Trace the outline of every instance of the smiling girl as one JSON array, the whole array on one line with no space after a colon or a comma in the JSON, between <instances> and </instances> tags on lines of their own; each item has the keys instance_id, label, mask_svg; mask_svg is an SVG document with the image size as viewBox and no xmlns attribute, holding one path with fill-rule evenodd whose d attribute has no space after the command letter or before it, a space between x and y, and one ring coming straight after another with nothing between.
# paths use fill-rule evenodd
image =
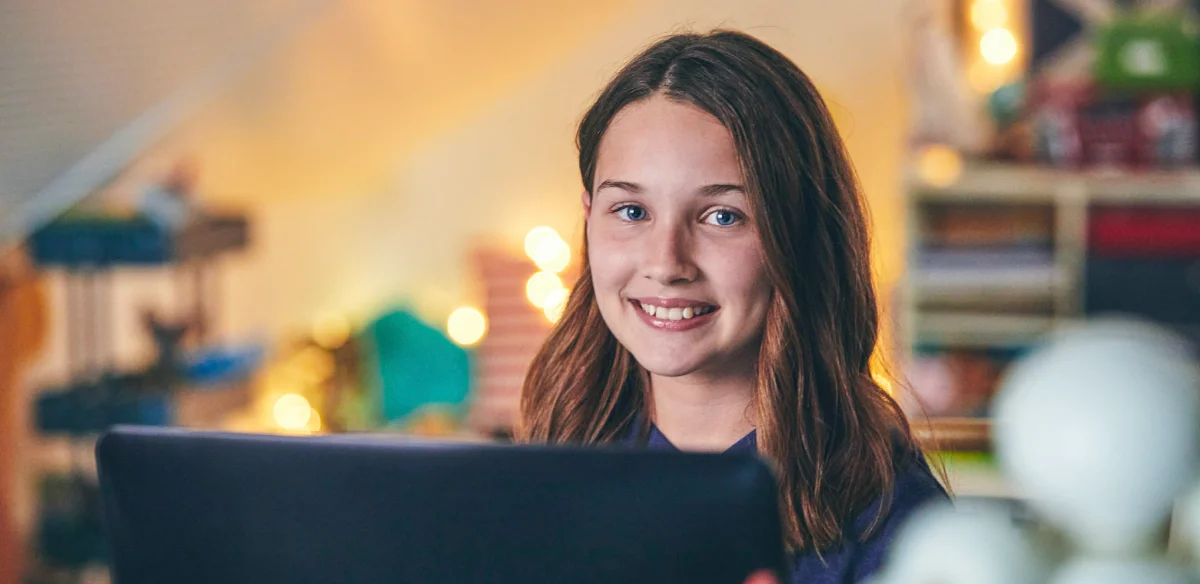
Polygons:
<instances>
[{"instance_id":1,"label":"smiling girl","mask_svg":"<svg viewBox=\"0 0 1200 584\"><path fill-rule=\"evenodd\" d=\"M794 552L793 582L859 582L878 568L898 525L919 505L946 495L929 470L898 405L876 382L868 365L877 343L879 319L870 265L868 223L857 179L824 103L807 76L779 52L741 32L717 31L705 35L681 34L657 42L627 64L607 86L579 124L578 143L586 230L582 272L559 322L531 366L522 395L519 436L529 442L583 444L634 443L656 448L759 453L776 468L788 545Z\"/></svg>"}]
</instances>

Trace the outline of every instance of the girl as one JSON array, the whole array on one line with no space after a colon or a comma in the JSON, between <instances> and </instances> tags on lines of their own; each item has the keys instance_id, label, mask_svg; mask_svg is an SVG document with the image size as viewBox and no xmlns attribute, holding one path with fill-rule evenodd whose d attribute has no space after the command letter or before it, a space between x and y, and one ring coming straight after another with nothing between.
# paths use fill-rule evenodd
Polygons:
<instances>
[{"instance_id":1,"label":"girl","mask_svg":"<svg viewBox=\"0 0 1200 584\"><path fill-rule=\"evenodd\" d=\"M794 555L794 583L859 582L878 568L897 527L915 507L946 495L929 471L899 405L875 382L868 364L877 344L878 315L870 268L867 218L856 178L827 109L808 77L781 53L742 32L716 31L706 35L679 34L656 43L627 64L607 86L581 121L577 137L586 223L582 272L560 321L533 362L523 388L519 437L530 442L592 444L631 442L658 448L761 453L777 469L786 539Z\"/></svg>"}]
</instances>

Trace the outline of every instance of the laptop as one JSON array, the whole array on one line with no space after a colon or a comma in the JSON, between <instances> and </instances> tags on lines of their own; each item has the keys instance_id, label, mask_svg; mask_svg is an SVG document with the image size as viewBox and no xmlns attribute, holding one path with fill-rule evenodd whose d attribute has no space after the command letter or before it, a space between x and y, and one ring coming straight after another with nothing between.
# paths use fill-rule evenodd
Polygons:
<instances>
[{"instance_id":1,"label":"laptop","mask_svg":"<svg viewBox=\"0 0 1200 584\"><path fill-rule=\"evenodd\" d=\"M176 429L116 427L97 442L98 469L115 584L189 584L344 583L348 584L543 583L740 583L755 570L770 569L787 576L774 477L755 456L651 451L625 447L581 448L421 442L381 436L292 437L200 432Z\"/></svg>"}]
</instances>

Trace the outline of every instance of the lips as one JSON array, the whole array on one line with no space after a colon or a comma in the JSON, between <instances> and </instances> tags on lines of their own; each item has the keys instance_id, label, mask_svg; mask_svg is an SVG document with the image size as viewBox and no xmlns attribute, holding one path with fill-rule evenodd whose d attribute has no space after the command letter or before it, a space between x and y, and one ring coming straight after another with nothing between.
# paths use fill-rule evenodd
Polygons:
<instances>
[{"instance_id":1,"label":"lips","mask_svg":"<svg viewBox=\"0 0 1200 584\"><path fill-rule=\"evenodd\" d=\"M690 330L711 322L715 313L719 310L719 306L689 299L675 298L666 299L660 298L632 299L630 302L642 320L656 329L676 331Z\"/></svg>"}]
</instances>

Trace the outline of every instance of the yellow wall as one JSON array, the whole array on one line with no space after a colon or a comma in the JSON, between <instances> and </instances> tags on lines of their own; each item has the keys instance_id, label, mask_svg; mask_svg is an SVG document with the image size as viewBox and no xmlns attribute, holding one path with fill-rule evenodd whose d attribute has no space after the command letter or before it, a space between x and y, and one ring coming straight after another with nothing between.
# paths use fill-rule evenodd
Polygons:
<instances>
[{"instance_id":1,"label":"yellow wall","mask_svg":"<svg viewBox=\"0 0 1200 584\"><path fill-rule=\"evenodd\" d=\"M792 57L822 87L846 138L874 210L879 275L885 292L898 277L902 255L900 170L906 116L901 0L659 0L609 3L605 10L542 2L541 11L557 11L536 21L530 9L507 16L481 9L464 13L457 28L443 13L435 23L462 44L471 34L487 41L468 50L452 50L456 43L415 37L378 47L389 30L416 34L420 30L386 20L414 18L415 1L394 12L371 10L375 3L351 2L263 69L235 93L142 162L147 174L167 166L177 153L194 152L203 162L202 191L214 202L248 208L255 218L254 247L248 254L223 262L220 330L231 336L253 333L269 338L303 329L318 312L344 312L360 318L394 300L410 300L430 320L441 321L455 305L477 299L468 270L468 250L473 241L490 238L516 247L530 226L550 224L575 244L579 237L579 182L573 140L576 122L596 92L626 59L659 35L682 28L736 27L757 35ZM163 288L159 278L139 274L135 279L157 281L151 288L133 282L124 286L151 303ZM146 345L122 334L128 352L144 352ZM278 86L260 95L251 91L255 84ZM418 66L400 58L419 51ZM354 51L342 46L357 36L362 36ZM357 73L346 68L370 56ZM135 172L124 190L132 191L138 180ZM497 20L501 35L485 25ZM252 107L245 100L271 98ZM528 20L532 29L512 28Z\"/></svg>"},{"instance_id":2,"label":"yellow wall","mask_svg":"<svg viewBox=\"0 0 1200 584\"><path fill-rule=\"evenodd\" d=\"M500 100L466 124L431 141L408 158L394 183L355 211L347 211L344 223L327 227L348 253L329 271L337 277L318 283L329 306L362 307L392 296L418 295L431 318L442 318L456 302L469 302L474 295L464 263L471 236L489 235L516 246L527 229L543 223L554 227L574 244L580 239L579 182L573 139L576 122L596 92L621 63L654 37L688 24L699 31L717 25L742 28L778 47L800 64L823 89L842 128L868 194L875 218L880 278L885 288L895 281L902 256L900 173L905 117L898 5L870 0L835 2L744 1L664 2L607 31L594 42L565 56L562 61ZM445 290L444 300L428 299ZM304 307L297 304L295 316L302 316Z\"/></svg>"}]
</instances>

